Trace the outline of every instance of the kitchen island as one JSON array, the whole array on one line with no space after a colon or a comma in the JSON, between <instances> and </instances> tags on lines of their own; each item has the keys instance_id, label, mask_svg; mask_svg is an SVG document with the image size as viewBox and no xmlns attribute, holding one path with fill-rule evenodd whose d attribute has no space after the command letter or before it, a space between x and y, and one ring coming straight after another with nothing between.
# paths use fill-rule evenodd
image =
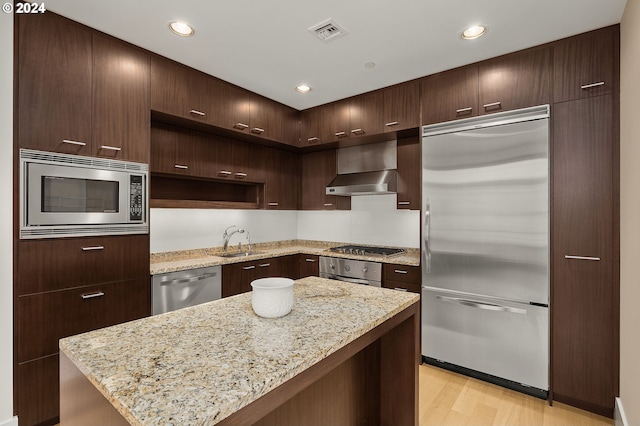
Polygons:
<instances>
[{"instance_id":1,"label":"kitchen island","mask_svg":"<svg viewBox=\"0 0 640 426\"><path fill-rule=\"evenodd\" d=\"M278 425L375 424L418 425L419 295L313 277L297 280L294 286L295 303L292 312L283 318L266 319L256 316L251 309L251 292L197 306L62 339L60 345L61 423L67 426L85 424L182 425L245 424Z\"/></svg>"}]
</instances>

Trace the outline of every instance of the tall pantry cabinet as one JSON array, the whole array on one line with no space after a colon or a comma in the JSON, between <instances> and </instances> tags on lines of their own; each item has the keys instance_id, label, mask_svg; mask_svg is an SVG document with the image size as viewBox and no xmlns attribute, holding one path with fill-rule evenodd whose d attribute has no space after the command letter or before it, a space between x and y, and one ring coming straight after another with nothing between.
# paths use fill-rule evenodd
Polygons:
<instances>
[{"instance_id":1,"label":"tall pantry cabinet","mask_svg":"<svg viewBox=\"0 0 640 426\"><path fill-rule=\"evenodd\" d=\"M551 302L552 326L551 335L552 361L551 384L553 399L611 417L618 390L619 350L619 141L618 133L619 97L619 29L615 26L568 39L554 45L554 102L552 108L552 271Z\"/></svg>"}]
</instances>

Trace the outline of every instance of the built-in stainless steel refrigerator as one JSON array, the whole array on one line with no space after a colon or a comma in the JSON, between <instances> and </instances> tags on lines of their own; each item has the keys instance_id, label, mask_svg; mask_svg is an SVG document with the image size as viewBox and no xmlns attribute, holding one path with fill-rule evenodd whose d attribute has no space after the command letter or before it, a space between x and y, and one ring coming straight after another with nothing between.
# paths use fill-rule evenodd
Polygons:
<instances>
[{"instance_id":1,"label":"built-in stainless steel refrigerator","mask_svg":"<svg viewBox=\"0 0 640 426\"><path fill-rule=\"evenodd\" d=\"M422 127L422 226L422 355L427 362L491 381L541 397L546 397L548 386L549 336L549 106L536 107L426 126Z\"/></svg>"}]
</instances>

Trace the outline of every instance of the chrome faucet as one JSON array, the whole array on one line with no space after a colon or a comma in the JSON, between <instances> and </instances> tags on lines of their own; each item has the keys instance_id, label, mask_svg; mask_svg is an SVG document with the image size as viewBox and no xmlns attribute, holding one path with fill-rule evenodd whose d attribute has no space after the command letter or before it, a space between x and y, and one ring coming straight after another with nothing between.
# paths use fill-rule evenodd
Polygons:
<instances>
[{"instance_id":1,"label":"chrome faucet","mask_svg":"<svg viewBox=\"0 0 640 426\"><path fill-rule=\"evenodd\" d=\"M233 231L229 233L229 230L233 228L237 228L237 225L232 225L225 230L223 234L223 253L227 253L227 250L229 242L232 236L236 233L244 233L245 231L246 230L240 228Z\"/></svg>"}]
</instances>

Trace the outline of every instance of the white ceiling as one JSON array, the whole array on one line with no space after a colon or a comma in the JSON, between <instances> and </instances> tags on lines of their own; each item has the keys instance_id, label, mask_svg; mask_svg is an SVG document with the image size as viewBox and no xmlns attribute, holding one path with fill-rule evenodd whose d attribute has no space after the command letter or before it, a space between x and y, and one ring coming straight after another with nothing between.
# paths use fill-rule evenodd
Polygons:
<instances>
[{"instance_id":1,"label":"white ceiling","mask_svg":"<svg viewBox=\"0 0 640 426\"><path fill-rule=\"evenodd\" d=\"M326 0L322 1L290 0L46 0L47 9L295 108L303 109L474 62L620 22L627 0ZM350 34L327 43L317 40L307 29L329 18L336 20ZM168 22L181 19L195 27L196 35L190 38L179 37L169 31ZM466 26L479 23L489 27L486 35L474 41L463 41L459 35ZM314 89L305 96L296 92L293 87L301 83L309 84ZM376 62L375 68L365 68L365 62Z\"/></svg>"}]
</instances>

